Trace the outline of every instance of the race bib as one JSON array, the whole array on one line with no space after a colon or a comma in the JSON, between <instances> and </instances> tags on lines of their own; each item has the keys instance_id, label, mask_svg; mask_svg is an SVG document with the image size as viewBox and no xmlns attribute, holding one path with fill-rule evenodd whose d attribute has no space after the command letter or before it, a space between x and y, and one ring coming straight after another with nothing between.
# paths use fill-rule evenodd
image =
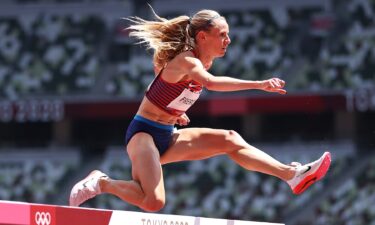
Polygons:
<instances>
[{"instance_id":1,"label":"race bib","mask_svg":"<svg viewBox=\"0 0 375 225\"><path fill-rule=\"evenodd\" d=\"M194 92L187 89L183 89L185 90L175 99L167 105L167 108L174 110L185 112L186 111L192 106L199 97L200 96L200 92Z\"/></svg>"}]
</instances>

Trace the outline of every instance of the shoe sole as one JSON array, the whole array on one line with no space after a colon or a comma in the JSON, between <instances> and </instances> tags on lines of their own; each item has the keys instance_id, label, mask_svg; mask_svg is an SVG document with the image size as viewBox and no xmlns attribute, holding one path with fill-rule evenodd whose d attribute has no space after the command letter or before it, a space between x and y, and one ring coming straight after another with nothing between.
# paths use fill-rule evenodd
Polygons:
<instances>
[{"instance_id":1,"label":"shoe sole","mask_svg":"<svg viewBox=\"0 0 375 225\"><path fill-rule=\"evenodd\" d=\"M100 172L99 170L95 170L91 172L89 173L91 174L89 174L83 179L74 185L71 191L69 201L69 206L72 206L77 207L83 203L84 202L77 204L73 204L72 197L71 198L73 190L77 189L80 185L81 186L91 178L91 176L95 174L96 173Z\"/></svg>"},{"instance_id":2,"label":"shoe sole","mask_svg":"<svg viewBox=\"0 0 375 225\"><path fill-rule=\"evenodd\" d=\"M297 195L301 194L302 193L309 187L314 183L324 177L329 169L331 162L331 155L329 152L325 152L323 158L324 156L324 158L321 164L317 170L316 171L316 172L306 177L294 188L293 193Z\"/></svg>"}]
</instances>

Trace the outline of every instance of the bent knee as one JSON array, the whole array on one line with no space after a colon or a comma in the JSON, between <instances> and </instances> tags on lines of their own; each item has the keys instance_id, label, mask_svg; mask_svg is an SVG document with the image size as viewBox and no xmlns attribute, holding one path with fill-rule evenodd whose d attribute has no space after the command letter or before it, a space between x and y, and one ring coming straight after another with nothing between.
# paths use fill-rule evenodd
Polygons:
<instances>
[{"instance_id":1,"label":"bent knee","mask_svg":"<svg viewBox=\"0 0 375 225\"><path fill-rule=\"evenodd\" d=\"M234 130L227 130L229 138L230 137L240 137L240 135L238 134L239 133Z\"/></svg>"},{"instance_id":2,"label":"bent knee","mask_svg":"<svg viewBox=\"0 0 375 225\"><path fill-rule=\"evenodd\" d=\"M233 130L227 130L226 133L225 138L227 147L232 150L237 150L238 148L242 148L247 146L248 145L247 143L242 137L239 133Z\"/></svg>"},{"instance_id":3,"label":"bent knee","mask_svg":"<svg viewBox=\"0 0 375 225\"><path fill-rule=\"evenodd\" d=\"M242 138L236 131L232 130L226 130L225 133L225 140L230 143L235 143L239 141L240 140L242 140Z\"/></svg>"},{"instance_id":4,"label":"bent knee","mask_svg":"<svg viewBox=\"0 0 375 225\"><path fill-rule=\"evenodd\" d=\"M155 212L160 211L163 207L164 209L165 203L165 199L163 198L158 198L154 196L152 197L146 197L144 201L143 207L142 208L147 211L150 212Z\"/></svg>"}]
</instances>

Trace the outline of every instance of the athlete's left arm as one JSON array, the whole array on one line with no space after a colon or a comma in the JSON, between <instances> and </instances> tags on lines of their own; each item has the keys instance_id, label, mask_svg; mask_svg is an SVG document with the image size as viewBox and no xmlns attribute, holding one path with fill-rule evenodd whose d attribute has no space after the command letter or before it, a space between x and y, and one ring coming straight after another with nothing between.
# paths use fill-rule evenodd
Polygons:
<instances>
[{"instance_id":1,"label":"athlete's left arm","mask_svg":"<svg viewBox=\"0 0 375 225\"><path fill-rule=\"evenodd\" d=\"M185 57L185 61L180 68L185 69L185 73L190 75L192 79L200 83L204 86L209 90L216 91L236 91L252 89L258 89L270 92L276 92L282 94L286 94L286 90L283 89L285 85L285 81L278 78L273 78L265 80L257 81L246 80L234 78L226 76L215 76L206 71L203 66L200 60L192 57Z\"/></svg>"}]
</instances>

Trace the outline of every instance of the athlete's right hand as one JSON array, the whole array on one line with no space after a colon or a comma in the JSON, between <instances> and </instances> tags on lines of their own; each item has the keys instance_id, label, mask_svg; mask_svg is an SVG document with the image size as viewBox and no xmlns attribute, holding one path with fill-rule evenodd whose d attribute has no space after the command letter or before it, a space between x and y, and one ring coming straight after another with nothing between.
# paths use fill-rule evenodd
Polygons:
<instances>
[{"instance_id":1,"label":"athlete's right hand","mask_svg":"<svg viewBox=\"0 0 375 225\"><path fill-rule=\"evenodd\" d=\"M189 124L190 120L188 116L187 116L185 112L184 114L177 118L177 124L181 126L185 126Z\"/></svg>"},{"instance_id":2,"label":"athlete's right hand","mask_svg":"<svg viewBox=\"0 0 375 225\"><path fill-rule=\"evenodd\" d=\"M285 81L278 78L271 78L271 79L260 81L261 85L261 89L265 91L272 92L276 92L280 94L285 94L288 92L283 88L285 85Z\"/></svg>"}]
</instances>

